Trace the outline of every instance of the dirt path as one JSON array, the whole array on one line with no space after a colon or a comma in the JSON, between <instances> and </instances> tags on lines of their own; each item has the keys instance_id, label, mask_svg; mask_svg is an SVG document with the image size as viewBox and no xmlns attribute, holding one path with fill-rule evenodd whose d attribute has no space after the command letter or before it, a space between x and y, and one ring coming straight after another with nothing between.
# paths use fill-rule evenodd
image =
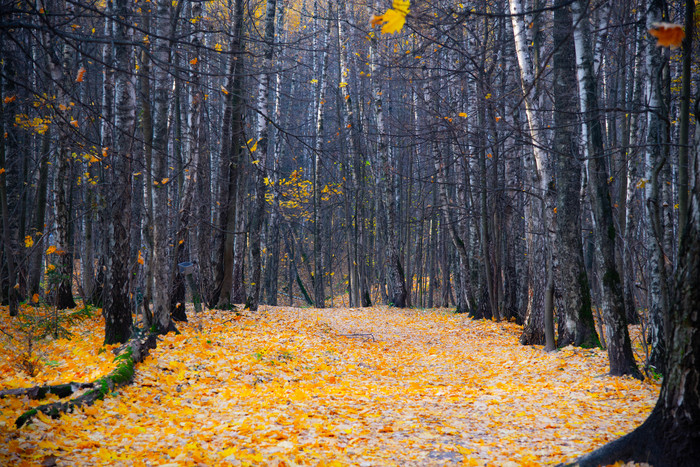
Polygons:
<instances>
[{"instance_id":1,"label":"dirt path","mask_svg":"<svg viewBox=\"0 0 700 467\"><path fill-rule=\"evenodd\" d=\"M606 377L606 355L600 350L567 349L548 355L539 348L518 345L519 328L513 324L471 320L441 311L403 311L384 308L314 310L310 309L267 308L262 313L241 317L208 311L200 321L204 330L198 334L195 323L186 326L180 336L168 335L138 369L135 384L95 406L55 421L43 418L21 433L4 427L5 446L0 449L0 461L41 460L54 455L58 465L198 465L451 465L547 465L574 457L636 427L653 407L658 391L658 384Z\"/></svg>"}]
</instances>

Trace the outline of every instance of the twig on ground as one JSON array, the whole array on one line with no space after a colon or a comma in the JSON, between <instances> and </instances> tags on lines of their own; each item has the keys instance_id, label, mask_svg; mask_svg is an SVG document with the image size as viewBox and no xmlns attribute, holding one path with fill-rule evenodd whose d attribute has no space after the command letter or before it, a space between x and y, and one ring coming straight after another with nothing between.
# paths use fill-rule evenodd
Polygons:
<instances>
[{"instance_id":1,"label":"twig on ground","mask_svg":"<svg viewBox=\"0 0 700 467\"><path fill-rule=\"evenodd\" d=\"M376 341L376 338L374 337L372 333L351 333L349 334L340 334L341 337L354 338L358 338L363 339L366 341L373 340L371 341Z\"/></svg>"}]
</instances>

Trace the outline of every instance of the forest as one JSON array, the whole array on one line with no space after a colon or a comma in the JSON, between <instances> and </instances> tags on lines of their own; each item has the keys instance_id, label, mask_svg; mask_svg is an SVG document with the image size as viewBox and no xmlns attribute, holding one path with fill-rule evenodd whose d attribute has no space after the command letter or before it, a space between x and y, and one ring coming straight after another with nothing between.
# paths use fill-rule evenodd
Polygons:
<instances>
[{"instance_id":1,"label":"forest","mask_svg":"<svg viewBox=\"0 0 700 467\"><path fill-rule=\"evenodd\" d=\"M165 348L207 328L213 333L197 351L205 352L229 321L232 329L247 329L279 315L281 329L303 328L299 316L325 323L334 337L381 348L381 323L427 330L426 319L449 335L454 325L432 310L442 309L464 326L482 326L546 360L555 354L604 355L610 381L661 383L642 426L576 460L577 465L600 465L629 460L657 465L692 465L700 452L700 164L700 5L690 0L356 0L0 0L0 292L3 350L31 377L42 363L33 356L39 343L69 337L80 321L100 320L89 329L93 359L109 347L117 354L117 366L103 368L101 383L12 379L5 369L0 399L52 394L60 400L13 414L18 428L34 419L39 425L81 406L90 407L129 382ZM258 362L291 365L293 354L281 349L274 359L252 348ZM193 369L182 364L167 368L181 376ZM573 451L556 462L571 462L586 451ZM392 433L385 424L374 433Z\"/></svg>"}]
</instances>

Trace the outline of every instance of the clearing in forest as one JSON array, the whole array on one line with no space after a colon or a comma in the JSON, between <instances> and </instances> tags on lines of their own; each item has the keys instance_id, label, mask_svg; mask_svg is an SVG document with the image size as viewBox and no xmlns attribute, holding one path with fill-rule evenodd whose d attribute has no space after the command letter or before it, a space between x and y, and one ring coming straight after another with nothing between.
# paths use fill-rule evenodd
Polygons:
<instances>
[{"instance_id":1,"label":"clearing in forest","mask_svg":"<svg viewBox=\"0 0 700 467\"><path fill-rule=\"evenodd\" d=\"M0 465L42 464L73 465L438 465L540 465L569 460L633 429L645 419L657 399L659 383L607 376L607 360L605 351L568 348L547 355L541 348L518 345L519 325L475 320L443 310L400 310L382 307L362 309L311 309L264 307L259 312L240 315L229 312L207 311L181 327L182 334L165 336L137 370L134 384L120 389L105 400L54 421L42 414L21 430L14 429L15 417L40 402L14 397L0 399ZM38 343L43 351L39 375L31 379L19 372L9 345L0 349L1 389L73 381L90 381L112 369L110 348L100 354L103 322L97 317L74 326L72 340L60 339Z\"/></svg>"}]
</instances>

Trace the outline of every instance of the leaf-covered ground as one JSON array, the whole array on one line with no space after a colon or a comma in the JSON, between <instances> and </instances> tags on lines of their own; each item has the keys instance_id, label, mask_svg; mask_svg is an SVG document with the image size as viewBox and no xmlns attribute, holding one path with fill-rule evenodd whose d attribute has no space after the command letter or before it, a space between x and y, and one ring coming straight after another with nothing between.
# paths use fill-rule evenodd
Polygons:
<instances>
[{"instance_id":1,"label":"leaf-covered ground","mask_svg":"<svg viewBox=\"0 0 700 467\"><path fill-rule=\"evenodd\" d=\"M639 425L654 406L659 384L606 376L607 362L604 351L568 348L547 355L539 348L518 345L519 327L514 324L473 320L441 310L349 309L265 308L260 312L238 316L229 312L208 311L181 328L182 334L165 336L145 362L139 365L135 382L102 402L54 421L43 416L22 430L14 430L14 419L29 407L40 403L22 398L0 398L0 465L38 464L47 461L63 465L445 465L547 465L567 460L601 445ZM101 353L102 322L95 318L74 329L74 339L54 341L45 349L43 371L33 379L19 374L7 344L0 351L1 390L49 382L88 381L111 370L110 352Z\"/></svg>"}]
</instances>

